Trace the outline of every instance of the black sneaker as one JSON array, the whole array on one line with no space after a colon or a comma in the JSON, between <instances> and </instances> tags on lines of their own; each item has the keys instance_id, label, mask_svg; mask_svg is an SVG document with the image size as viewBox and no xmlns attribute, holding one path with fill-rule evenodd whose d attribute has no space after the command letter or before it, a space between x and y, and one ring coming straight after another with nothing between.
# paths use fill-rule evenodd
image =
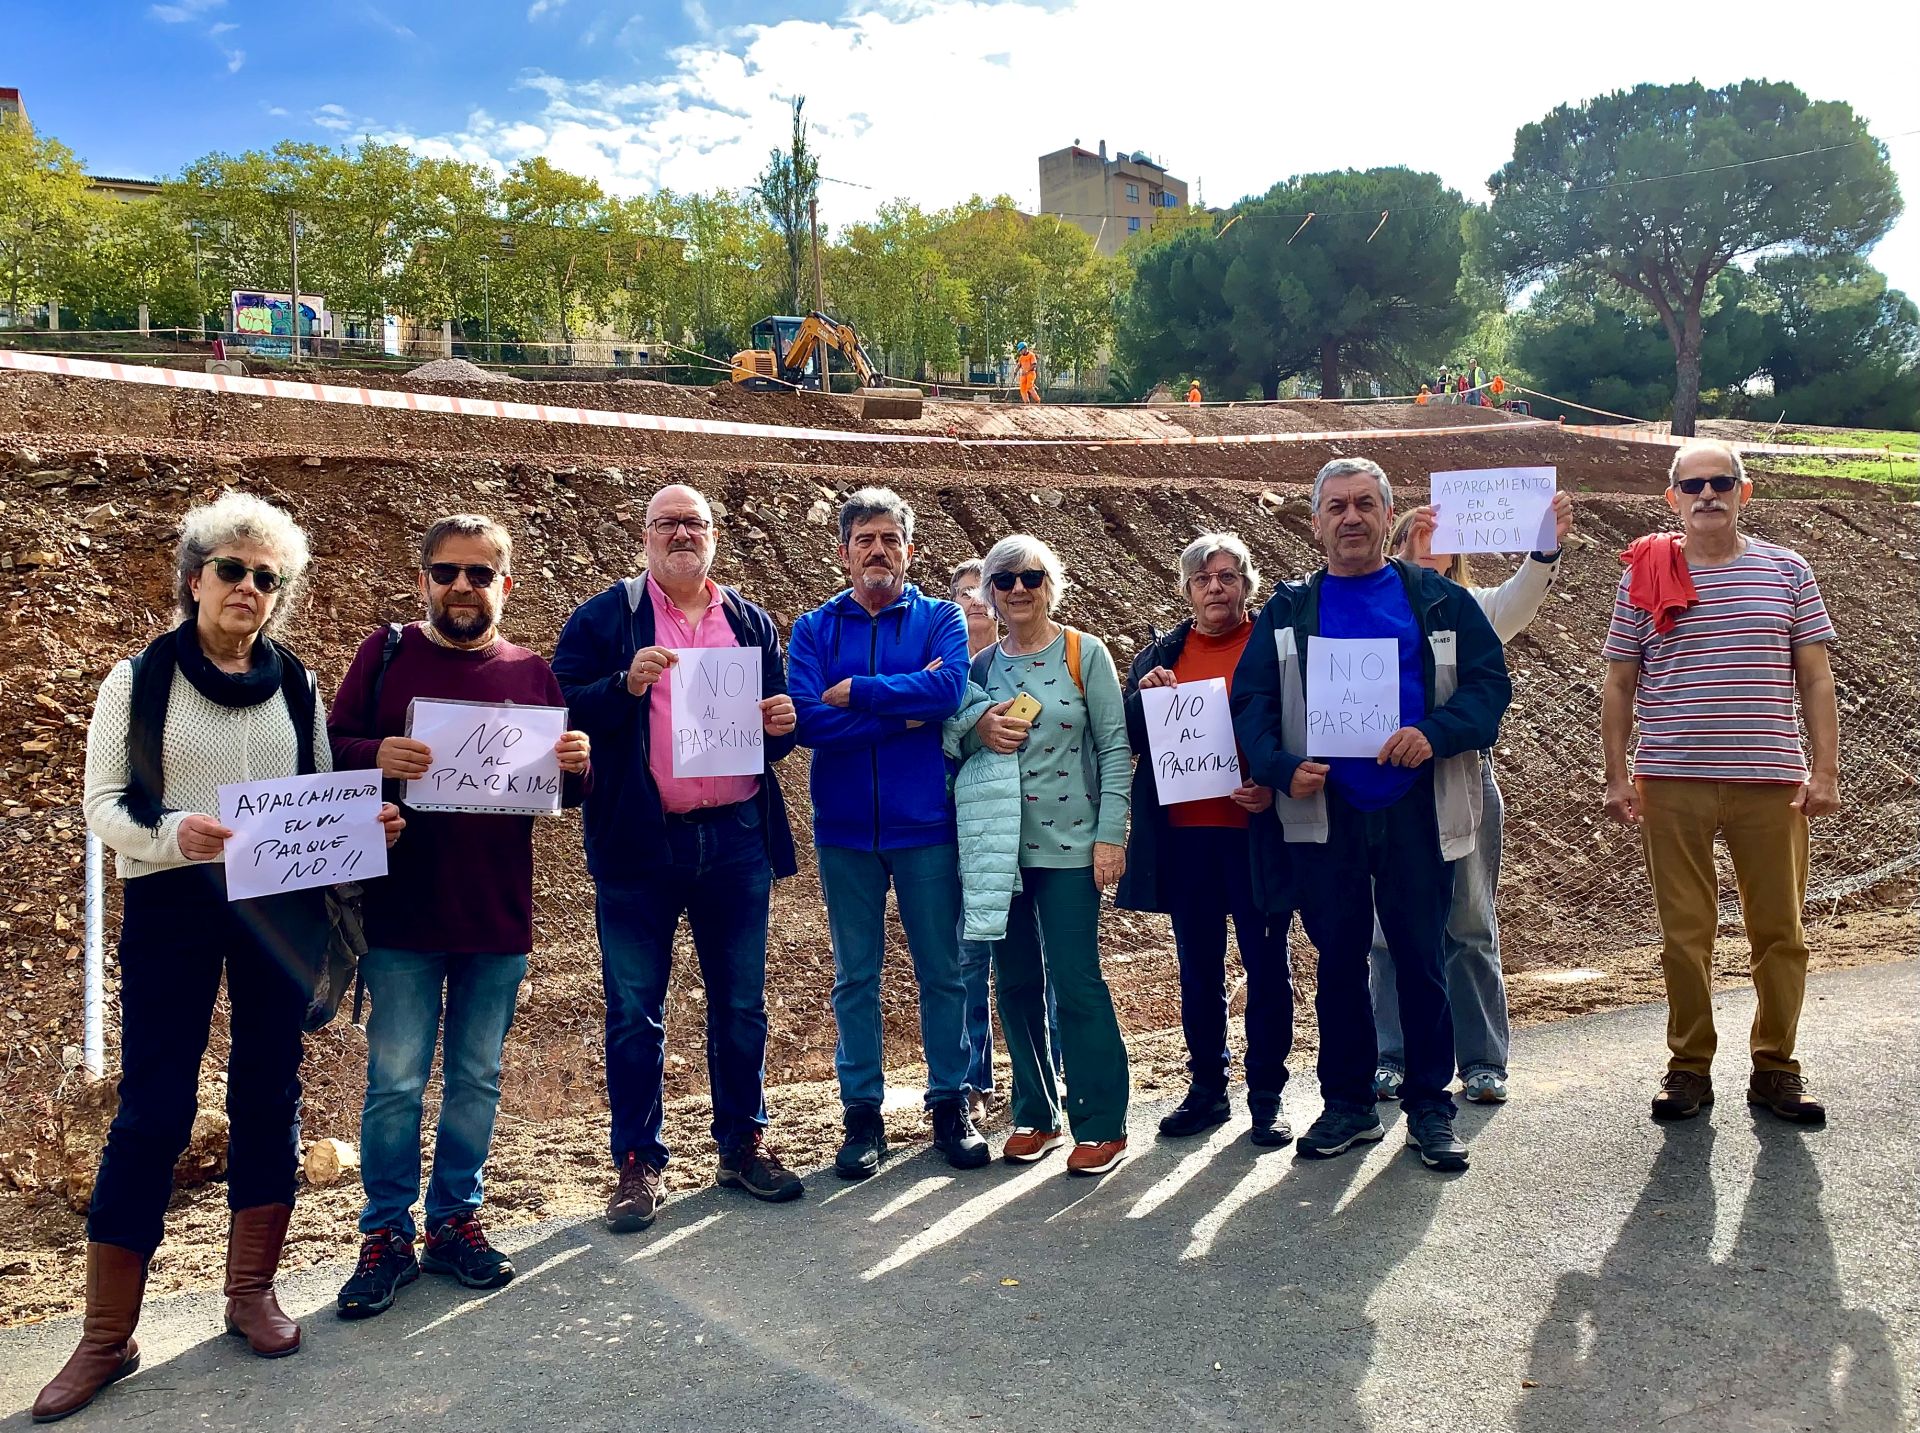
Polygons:
<instances>
[{"instance_id":1,"label":"black sneaker","mask_svg":"<svg viewBox=\"0 0 1920 1433\"><path fill-rule=\"evenodd\" d=\"M935 1104L931 1111L934 1134L932 1147L944 1156L952 1167L965 1170L983 1167L991 1160L991 1151L987 1142L974 1126L965 1100L951 1100Z\"/></svg>"},{"instance_id":2,"label":"black sneaker","mask_svg":"<svg viewBox=\"0 0 1920 1433\"><path fill-rule=\"evenodd\" d=\"M469 1212L453 1216L429 1233L420 1261L421 1270L432 1273L453 1275L466 1287L476 1289L498 1288L511 1281L515 1273L511 1260L491 1245L476 1217Z\"/></svg>"},{"instance_id":3,"label":"black sneaker","mask_svg":"<svg viewBox=\"0 0 1920 1433\"><path fill-rule=\"evenodd\" d=\"M1308 1158L1330 1158L1345 1152L1356 1143L1379 1142L1384 1136L1384 1129L1372 1107L1351 1107L1330 1103L1298 1142L1297 1155Z\"/></svg>"},{"instance_id":4,"label":"black sneaker","mask_svg":"<svg viewBox=\"0 0 1920 1433\"><path fill-rule=\"evenodd\" d=\"M1468 1167L1468 1148L1456 1138L1452 1115L1444 1107L1429 1107L1407 1112L1406 1145L1418 1150L1422 1162L1431 1169L1449 1172L1465 1171Z\"/></svg>"},{"instance_id":5,"label":"black sneaker","mask_svg":"<svg viewBox=\"0 0 1920 1433\"><path fill-rule=\"evenodd\" d=\"M359 1319L373 1317L390 1309L399 1288L418 1279L420 1270L412 1241L394 1229L380 1229L365 1235L355 1272L342 1287L337 1297L338 1316L344 1319Z\"/></svg>"},{"instance_id":6,"label":"black sneaker","mask_svg":"<svg viewBox=\"0 0 1920 1433\"><path fill-rule=\"evenodd\" d=\"M887 1151L887 1140L881 1111L875 1106L859 1104L847 1107L844 1116L846 1137L836 1156L835 1171L842 1178L853 1180L868 1178L876 1172Z\"/></svg>"},{"instance_id":7,"label":"black sneaker","mask_svg":"<svg viewBox=\"0 0 1920 1433\"><path fill-rule=\"evenodd\" d=\"M801 1179L790 1171L766 1148L763 1134L757 1131L751 1138L720 1154L715 1182L722 1186L737 1187L754 1197L769 1202L784 1202L799 1198L805 1193Z\"/></svg>"},{"instance_id":8,"label":"black sneaker","mask_svg":"<svg viewBox=\"0 0 1920 1433\"><path fill-rule=\"evenodd\" d=\"M1257 1146L1277 1147L1287 1145L1293 1138L1291 1127L1285 1117L1281 1095L1273 1092L1249 1091L1248 1101L1251 1118L1250 1141Z\"/></svg>"},{"instance_id":9,"label":"black sneaker","mask_svg":"<svg viewBox=\"0 0 1920 1433\"><path fill-rule=\"evenodd\" d=\"M1177 1138L1192 1137L1231 1119L1230 1105L1224 1090L1193 1084L1180 1104L1159 1121L1159 1132L1164 1135Z\"/></svg>"}]
</instances>

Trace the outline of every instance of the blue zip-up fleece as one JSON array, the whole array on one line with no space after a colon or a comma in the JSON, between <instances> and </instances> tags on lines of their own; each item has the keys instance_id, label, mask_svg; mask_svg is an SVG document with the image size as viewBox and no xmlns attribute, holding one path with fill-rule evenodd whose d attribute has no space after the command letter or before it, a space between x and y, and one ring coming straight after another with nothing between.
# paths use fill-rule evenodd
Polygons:
<instances>
[{"instance_id":1,"label":"blue zip-up fleece","mask_svg":"<svg viewBox=\"0 0 1920 1433\"><path fill-rule=\"evenodd\" d=\"M870 615L848 589L796 620L789 643L789 690L797 710L797 740L814 751L810 777L816 845L867 850L897 850L955 841L956 830L940 724L962 705L969 665L965 620L955 603L929 597L910 583L890 606ZM851 677L849 706L839 709L822 701L824 692Z\"/></svg>"}]
</instances>

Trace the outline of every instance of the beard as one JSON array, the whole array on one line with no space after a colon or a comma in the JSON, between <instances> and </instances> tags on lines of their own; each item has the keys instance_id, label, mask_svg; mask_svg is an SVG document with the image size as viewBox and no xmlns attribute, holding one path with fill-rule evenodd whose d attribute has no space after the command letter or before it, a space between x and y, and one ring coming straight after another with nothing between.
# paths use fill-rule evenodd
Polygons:
<instances>
[{"instance_id":1,"label":"beard","mask_svg":"<svg viewBox=\"0 0 1920 1433\"><path fill-rule=\"evenodd\" d=\"M471 642L485 635L494 625L493 613L488 605L482 602L471 607L457 608L438 603L431 614L432 625L442 635L455 642Z\"/></svg>"}]
</instances>

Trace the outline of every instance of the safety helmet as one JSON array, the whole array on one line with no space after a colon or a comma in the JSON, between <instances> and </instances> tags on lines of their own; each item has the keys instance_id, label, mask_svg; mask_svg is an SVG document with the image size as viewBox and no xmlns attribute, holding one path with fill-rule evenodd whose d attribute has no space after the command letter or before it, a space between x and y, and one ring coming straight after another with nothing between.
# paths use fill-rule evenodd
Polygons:
<instances>
[{"instance_id":1,"label":"safety helmet","mask_svg":"<svg viewBox=\"0 0 1920 1433\"><path fill-rule=\"evenodd\" d=\"M1024 352L1029 348L1025 341L1017 342L1016 348L1016 352Z\"/></svg>"}]
</instances>

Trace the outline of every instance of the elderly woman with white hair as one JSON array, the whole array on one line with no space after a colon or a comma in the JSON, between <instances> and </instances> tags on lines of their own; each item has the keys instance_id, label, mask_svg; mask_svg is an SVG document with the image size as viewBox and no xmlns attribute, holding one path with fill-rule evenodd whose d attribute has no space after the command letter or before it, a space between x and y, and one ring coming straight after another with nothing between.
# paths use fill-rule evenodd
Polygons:
<instances>
[{"instance_id":1,"label":"elderly woman with white hair","mask_svg":"<svg viewBox=\"0 0 1920 1433\"><path fill-rule=\"evenodd\" d=\"M1113 1169L1125 1158L1129 1069L1112 997L1100 971L1098 929L1101 890L1117 881L1124 870L1130 760L1121 690L1112 659L1101 640L1056 621L1053 615L1068 588L1065 570L1052 550L1036 536L1017 534L999 541L983 559L982 590L1008 630L1002 640L973 659L972 679L993 701L964 741L963 755L983 748L1017 756L1021 799L1019 866L1021 888L1012 898L1005 939L997 943L994 960L1000 1018L1011 1058L1013 1131L1003 1152L1010 1162L1033 1162L1064 1143L1058 1087L1049 1053L1045 984L1050 977L1056 993L1069 1098L1066 1111L1075 1145L1066 1162L1071 1173L1097 1176Z\"/></svg>"},{"instance_id":2,"label":"elderly woman with white hair","mask_svg":"<svg viewBox=\"0 0 1920 1433\"><path fill-rule=\"evenodd\" d=\"M285 512L253 496L231 492L184 515L177 550L177 599L183 621L110 670L98 695L88 738L84 803L89 829L113 850L125 893L120 936L122 1081L88 1214L86 1317L80 1346L33 1406L37 1421L65 1417L138 1365L137 1324L149 1262L160 1241L175 1168L195 1122L197 1082L223 972L231 1010L227 1072L229 1241L224 1325L264 1358L297 1352L301 1330L277 1305L273 1284L295 1197L302 1025L330 936L324 891L313 889L229 902L223 858L229 831L218 818L221 785L332 769L324 717L311 675L291 651L266 633L285 623L311 558L307 537ZM402 825L396 807L381 811L390 844Z\"/></svg>"},{"instance_id":3,"label":"elderly woman with white hair","mask_svg":"<svg viewBox=\"0 0 1920 1433\"><path fill-rule=\"evenodd\" d=\"M1127 866L1116 900L1121 907L1170 914L1180 975L1182 1024L1189 1055L1190 1087L1183 1101L1159 1122L1162 1135L1189 1137L1228 1121L1228 1001L1225 978L1228 926L1231 920L1248 981L1245 1063L1253 1144L1283 1146L1292 1136L1281 1107L1292 1035L1293 1005L1287 940L1292 913L1285 880L1255 881L1254 860L1285 861L1273 816L1273 791L1246 776L1230 795L1165 805L1159 801L1142 691L1220 678L1231 692L1232 677L1254 627L1248 607L1262 581L1248 548L1235 533L1202 533L1180 553L1180 590L1191 615L1142 649L1128 676L1126 709L1130 741L1137 756ZM1263 910L1261 898L1280 892L1279 910Z\"/></svg>"}]
</instances>

